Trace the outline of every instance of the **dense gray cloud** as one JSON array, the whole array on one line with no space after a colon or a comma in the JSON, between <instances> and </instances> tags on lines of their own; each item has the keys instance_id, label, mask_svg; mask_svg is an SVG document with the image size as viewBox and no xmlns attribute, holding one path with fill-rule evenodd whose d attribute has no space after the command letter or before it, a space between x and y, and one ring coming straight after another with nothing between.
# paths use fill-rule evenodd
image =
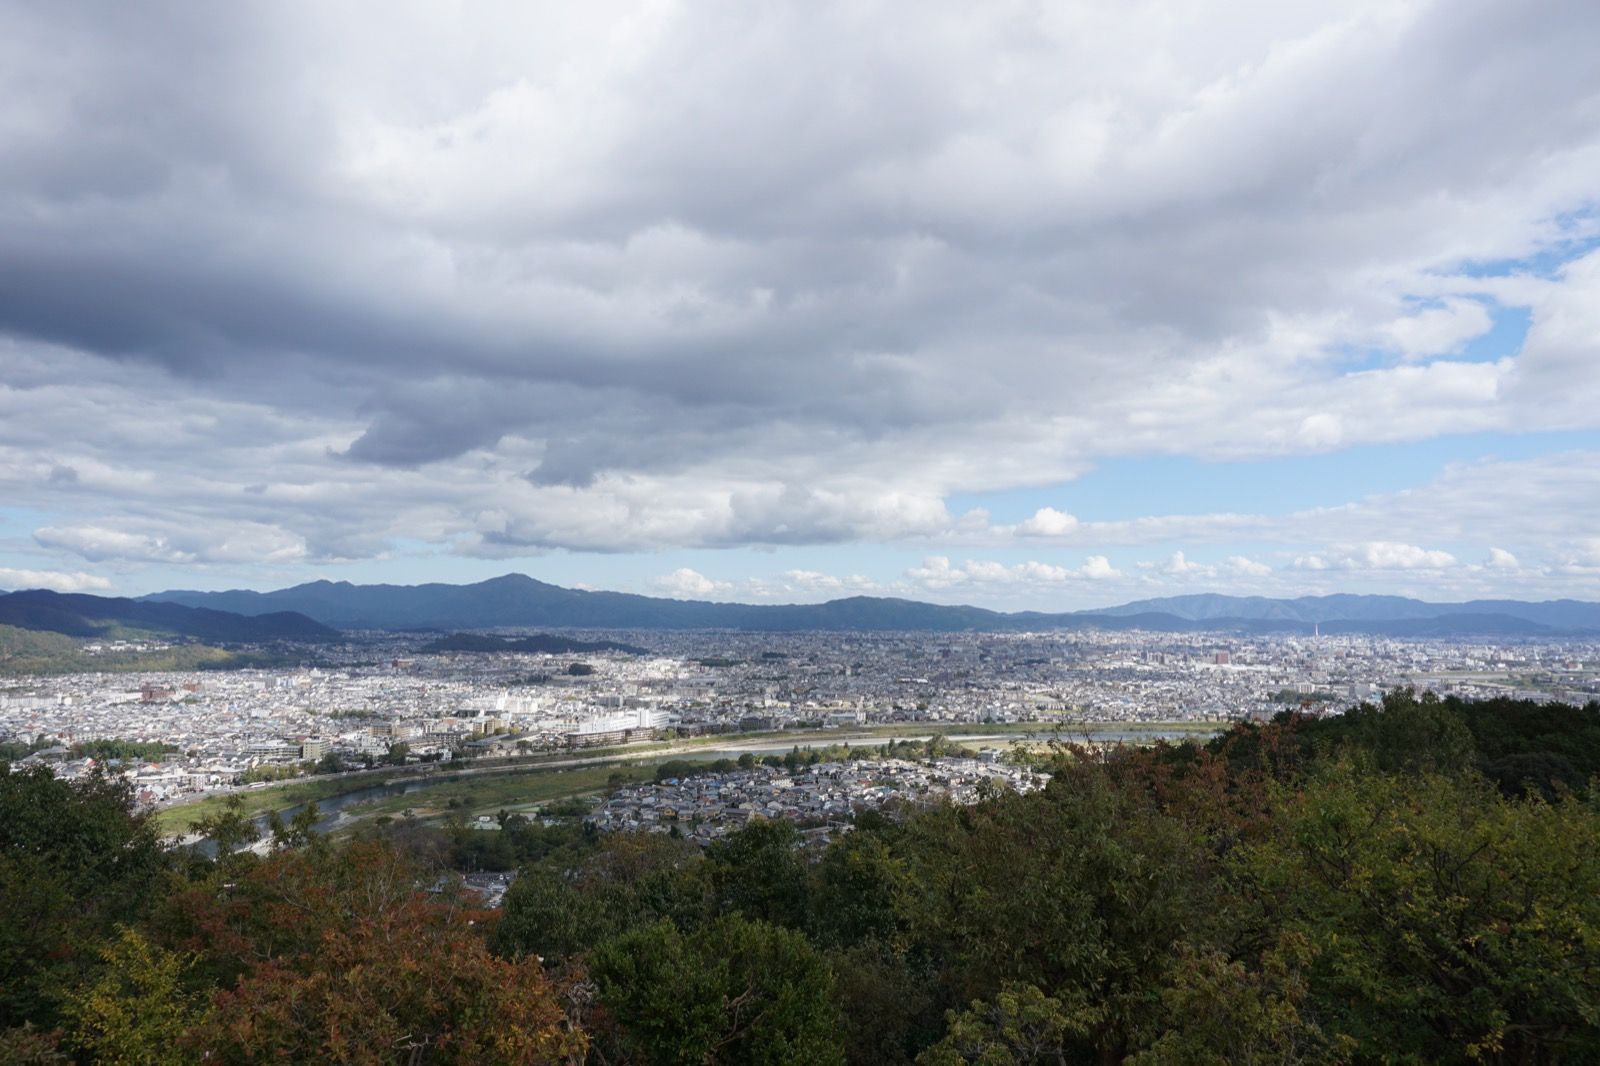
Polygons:
<instances>
[{"instance_id":1,"label":"dense gray cloud","mask_svg":"<svg viewBox=\"0 0 1600 1066\"><path fill-rule=\"evenodd\" d=\"M1179 454L1240 459L1540 423L1574 429L1600 426L1600 253L1581 254L1597 231L1594 174L1600 173L1600 9L1585 1L1310 4L939 5L771 4L482 6L469 18L428 5L10 3L0 8L0 478L12 499L82 519L39 527L36 544L93 560L310 562L368 558L416 540L464 554L902 540L1113 543L1143 537L1052 511L1008 529L948 511L952 493L1062 483L1108 455ZM1505 307L1528 308L1534 324L1522 353L1484 362L1454 358ZM1569 263L1546 276L1484 277L1473 265L1546 253ZM1360 561L1364 544L1412 542L1361 529L1316 558ZM1268 540L1267 520L1200 517Z\"/></svg>"}]
</instances>

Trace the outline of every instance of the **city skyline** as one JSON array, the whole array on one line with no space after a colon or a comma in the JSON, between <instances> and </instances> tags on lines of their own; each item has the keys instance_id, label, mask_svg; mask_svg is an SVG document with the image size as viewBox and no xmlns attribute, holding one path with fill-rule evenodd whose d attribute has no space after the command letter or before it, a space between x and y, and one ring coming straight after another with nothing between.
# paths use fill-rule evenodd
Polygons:
<instances>
[{"instance_id":1,"label":"city skyline","mask_svg":"<svg viewBox=\"0 0 1600 1066\"><path fill-rule=\"evenodd\" d=\"M472 20L417 6L0 6L0 586L129 595L172 589L277 588L322 578L368 583L471 582L514 570L559 585L746 602L811 602L865 593L1012 610L1068 611L1204 590L1240 595L1386 593L1444 602L1484 597L1600 599L1600 78L1592 61L1600 10L1555 0L1516 8L1490 3L1236 4L1223 13L1158 1L1127 8L928 5L917 16L857 5L486 7Z\"/></svg>"}]
</instances>

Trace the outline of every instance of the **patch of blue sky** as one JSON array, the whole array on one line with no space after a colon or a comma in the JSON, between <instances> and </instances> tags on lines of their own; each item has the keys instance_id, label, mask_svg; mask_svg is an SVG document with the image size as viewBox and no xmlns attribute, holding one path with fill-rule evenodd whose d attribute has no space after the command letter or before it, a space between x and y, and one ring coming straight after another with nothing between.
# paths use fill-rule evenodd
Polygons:
<instances>
[{"instance_id":1,"label":"patch of blue sky","mask_svg":"<svg viewBox=\"0 0 1600 1066\"><path fill-rule=\"evenodd\" d=\"M458 584L476 582L522 567L509 565L508 561L456 555L428 542L404 539L391 542L383 557L332 563L322 566L313 565L313 569L326 572L305 579L347 580L356 583L385 583L408 584L435 582Z\"/></svg>"},{"instance_id":2,"label":"patch of blue sky","mask_svg":"<svg viewBox=\"0 0 1600 1066\"><path fill-rule=\"evenodd\" d=\"M1069 513L1084 521L1113 521L1160 515L1222 513L1280 514L1341 505L1369 496L1419 487L1435 479L1448 464L1488 459L1517 460L1566 451L1600 449L1600 430L1514 434L1482 433L1438 437L1416 442L1359 446L1333 452L1245 461L1208 462L1188 457L1152 456L1102 460L1084 477L1055 487L958 494L947 500L947 507L956 515L975 508L987 509L995 523L1015 523L1046 506Z\"/></svg>"},{"instance_id":3,"label":"patch of blue sky","mask_svg":"<svg viewBox=\"0 0 1600 1066\"><path fill-rule=\"evenodd\" d=\"M1459 351L1448 357L1455 360L1478 362L1495 362L1502 358L1515 355L1520 351L1532 321L1531 310L1525 307L1489 307L1493 325L1489 331L1469 340Z\"/></svg>"},{"instance_id":4,"label":"patch of blue sky","mask_svg":"<svg viewBox=\"0 0 1600 1066\"><path fill-rule=\"evenodd\" d=\"M51 513L34 508L15 506L0 506L0 530L10 531L19 528L31 529L50 524L55 518Z\"/></svg>"},{"instance_id":5,"label":"patch of blue sky","mask_svg":"<svg viewBox=\"0 0 1600 1066\"><path fill-rule=\"evenodd\" d=\"M57 565L62 562L58 555L39 546L32 535L35 529L52 524L56 517L48 512L27 507L0 507L0 568L55 570L53 569L84 569L84 561L80 559L67 560L75 564L68 567Z\"/></svg>"},{"instance_id":6,"label":"patch of blue sky","mask_svg":"<svg viewBox=\"0 0 1600 1066\"><path fill-rule=\"evenodd\" d=\"M1600 206L1591 205L1581 210L1564 214L1556 221L1560 236L1533 254L1525 257L1464 262L1457 267L1457 272L1472 277L1500 277L1518 274L1547 278L1554 277L1566 263L1600 248Z\"/></svg>"},{"instance_id":7,"label":"patch of blue sky","mask_svg":"<svg viewBox=\"0 0 1600 1066\"><path fill-rule=\"evenodd\" d=\"M1354 374L1366 371L1383 369L1391 367L1399 361L1397 353L1392 349L1374 348L1351 345L1338 345L1331 348L1332 363L1343 374Z\"/></svg>"},{"instance_id":8,"label":"patch of blue sky","mask_svg":"<svg viewBox=\"0 0 1600 1066\"><path fill-rule=\"evenodd\" d=\"M775 569L773 556L765 556L763 567L748 568L732 565L743 552L680 549L660 552L598 553L558 551L533 558L517 560L515 569L539 580L568 587L579 585L596 589L663 595L663 591L651 583L679 569L688 568L718 580L742 578L753 573L767 573ZM514 568L502 563L500 573Z\"/></svg>"}]
</instances>

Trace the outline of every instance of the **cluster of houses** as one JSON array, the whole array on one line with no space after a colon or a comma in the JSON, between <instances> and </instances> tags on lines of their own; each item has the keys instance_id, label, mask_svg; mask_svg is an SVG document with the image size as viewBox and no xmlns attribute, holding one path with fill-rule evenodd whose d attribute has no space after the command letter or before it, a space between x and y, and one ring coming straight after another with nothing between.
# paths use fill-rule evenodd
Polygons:
<instances>
[{"instance_id":1,"label":"cluster of houses","mask_svg":"<svg viewBox=\"0 0 1600 1066\"><path fill-rule=\"evenodd\" d=\"M18 760L16 764L20 769L37 764L49 766L57 777L73 781L98 769L124 777L131 783L135 799L142 805L152 805L184 794L208 791L228 786L236 777L237 771L231 766L216 760L186 759L176 755L162 760L140 759L99 759L74 755L70 748L58 745L38 750Z\"/></svg>"},{"instance_id":2,"label":"cluster of houses","mask_svg":"<svg viewBox=\"0 0 1600 1066\"><path fill-rule=\"evenodd\" d=\"M763 766L623 787L589 815L588 821L602 831L626 830L668 832L673 831L705 844L758 818L790 820L822 837L847 825L856 812L895 804L972 803L996 788L1025 792L1044 786L1050 776L1027 767L1007 765L987 753L981 758L944 758L921 763L895 759L868 759L821 763L792 770Z\"/></svg>"}]
</instances>

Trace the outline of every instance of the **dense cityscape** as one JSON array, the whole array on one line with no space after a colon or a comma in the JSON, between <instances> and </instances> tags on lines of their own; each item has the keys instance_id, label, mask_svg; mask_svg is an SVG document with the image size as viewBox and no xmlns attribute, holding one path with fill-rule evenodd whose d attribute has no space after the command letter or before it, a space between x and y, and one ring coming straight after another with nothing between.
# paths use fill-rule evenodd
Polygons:
<instances>
[{"instance_id":1,"label":"dense cityscape","mask_svg":"<svg viewBox=\"0 0 1600 1066\"><path fill-rule=\"evenodd\" d=\"M141 801L155 804L264 779L275 766L333 770L397 762L625 746L665 738L793 730L806 735L883 724L971 725L1035 722L1058 732L1134 724L1260 721L1292 706L1329 713L1401 686L1465 697L1504 695L1581 704L1600 695L1600 642L1579 639L1539 641L1405 640L1359 636L1251 636L1088 632L1069 634L769 634L628 632L584 635L642 644L650 654L420 653L422 638L378 634L316 651L317 665L266 670L12 678L0 686L0 738L35 749L24 760L50 762L64 777L82 774L104 758L74 757L73 748L100 739L166 746L162 758L121 760L114 768L133 778Z\"/></svg>"}]
</instances>

